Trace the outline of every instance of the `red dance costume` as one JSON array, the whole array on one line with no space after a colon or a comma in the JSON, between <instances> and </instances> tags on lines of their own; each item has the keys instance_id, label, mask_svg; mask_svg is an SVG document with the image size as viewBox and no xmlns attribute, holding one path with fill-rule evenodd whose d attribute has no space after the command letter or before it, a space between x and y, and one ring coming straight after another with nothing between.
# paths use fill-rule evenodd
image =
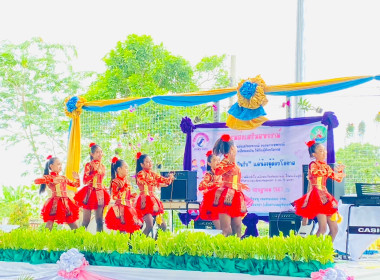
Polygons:
<instances>
[{"instance_id":1,"label":"red dance costume","mask_svg":"<svg viewBox=\"0 0 380 280\"><path fill-rule=\"evenodd\" d=\"M108 229L123 231L125 232L132 233L140 229L143 222L141 215L136 210L131 204L131 186L128 181L126 176L123 178L118 176L112 181L111 185L112 193L112 197L115 201L115 205L110 208L105 218L105 222Z\"/></svg>"},{"instance_id":2,"label":"red dance costume","mask_svg":"<svg viewBox=\"0 0 380 280\"><path fill-rule=\"evenodd\" d=\"M313 219L319 214L330 216L337 212L338 203L334 197L327 191L326 186L326 182L328 178L330 178L341 183L342 179L336 178L335 172L331 168L331 167L324 162L320 161L314 161L309 164L308 178L311 190L307 205L304 207L302 207L307 196L307 193L299 199L294 202L294 205L296 210L296 214L305 218Z\"/></svg>"},{"instance_id":3,"label":"red dance costume","mask_svg":"<svg viewBox=\"0 0 380 280\"><path fill-rule=\"evenodd\" d=\"M79 206L85 209L90 210L95 210L99 207L103 207L108 204L110 200L110 196L106 189L102 185L102 181L105 175L105 167L101 162L97 160L93 160L85 165L85 169L84 173L83 182L85 186L79 191L76 193L74 198L77 202Z\"/></svg>"},{"instance_id":4,"label":"red dance costume","mask_svg":"<svg viewBox=\"0 0 380 280\"><path fill-rule=\"evenodd\" d=\"M140 193L137 199L136 204L136 209L141 212L144 217L147 214L152 214L152 216L156 216L164 212L164 208L162 203L154 194L155 188L159 188L159 184L164 184L168 185L172 183L172 179L163 177L149 170L142 170L136 176L137 180L137 184L140 190Z\"/></svg>"},{"instance_id":5,"label":"red dance costume","mask_svg":"<svg viewBox=\"0 0 380 280\"><path fill-rule=\"evenodd\" d=\"M79 208L67 195L67 191L66 186L69 185L77 188L81 185L79 180L71 181L64 176L59 176L56 172L52 172L48 175L45 175L41 178L36 179L34 182L36 184L46 184L50 188L52 192L52 196L46 201L41 211L41 215L45 223L46 222L51 221L55 222L59 224L68 223L68 224L73 223L79 218ZM56 178L59 177L63 179L62 183L57 184L53 183L54 178Z\"/></svg>"},{"instance_id":6,"label":"red dance costume","mask_svg":"<svg viewBox=\"0 0 380 280\"><path fill-rule=\"evenodd\" d=\"M234 163L229 163L228 157L225 157L220 163L215 170L215 175L222 175L222 187L216 188L209 191L210 194L204 197L204 204L207 205L213 204L217 209L217 214L226 214L233 218L236 217L243 217L247 214L248 208L254 203L251 199L244 195L241 188L245 185L241 183L241 175L240 168Z\"/></svg>"},{"instance_id":7,"label":"red dance costume","mask_svg":"<svg viewBox=\"0 0 380 280\"><path fill-rule=\"evenodd\" d=\"M218 176L209 171L204 175L203 179L200 183L198 189L203 192L203 200L200 206L200 218L203 220L211 220L211 221L219 219L219 215L217 207L213 205L214 202L215 192L212 192L213 189L221 187L223 184L222 180L222 176Z\"/></svg>"}]
</instances>

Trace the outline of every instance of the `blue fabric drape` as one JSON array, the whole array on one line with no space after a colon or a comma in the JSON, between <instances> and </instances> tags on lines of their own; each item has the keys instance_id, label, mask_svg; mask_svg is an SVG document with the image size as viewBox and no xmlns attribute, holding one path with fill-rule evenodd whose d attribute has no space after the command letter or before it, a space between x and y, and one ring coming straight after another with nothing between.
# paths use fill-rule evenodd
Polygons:
<instances>
[{"instance_id":1,"label":"blue fabric drape","mask_svg":"<svg viewBox=\"0 0 380 280\"><path fill-rule=\"evenodd\" d=\"M228 112L231 115L240 120L251 120L266 115L266 113L263 107L261 106L260 105L257 109L253 109L241 107L237 104L239 103L236 103L232 105Z\"/></svg>"},{"instance_id":2,"label":"blue fabric drape","mask_svg":"<svg viewBox=\"0 0 380 280\"><path fill-rule=\"evenodd\" d=\"M152 97L152 101L156 103L164 105L177 106L193 106L211 102L216 102L236 95L237 91L231 91L231 92L219 94L207 95L186 95L188 96L182 95L184 96L178 95L168 95L156 96Z\"/></svg>"}]
</instances>

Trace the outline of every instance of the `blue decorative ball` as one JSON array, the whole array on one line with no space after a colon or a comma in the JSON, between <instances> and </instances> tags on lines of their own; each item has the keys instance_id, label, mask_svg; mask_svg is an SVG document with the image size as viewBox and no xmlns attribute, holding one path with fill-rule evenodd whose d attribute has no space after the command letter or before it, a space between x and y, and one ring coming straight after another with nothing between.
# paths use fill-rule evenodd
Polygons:
<instances>
[{"instance_id":1,"label":"blue decorative ball","mask_svg":"<svg viewBox=\"0 0 380 280\"><path fill-rule=\"evenodd\" d=\"M253 96L256 90L257 84L255 83L249 82L251 81L246 81L241 87L239 91L240 91L240 93L244 98L249 99Z\"/></svg>"},{"instance_id":2,"label":"blue decorative ball","mask_svg":"<svg viewBox=\"0 0 380 280\"><path fill-rule=\"evenodd\" d=\"M76 109L77 109L77 106L76 105L79 99L77 96L72 97L66 104L67 110L67 111L71 113Z\"/></svg>"}]
</instances>

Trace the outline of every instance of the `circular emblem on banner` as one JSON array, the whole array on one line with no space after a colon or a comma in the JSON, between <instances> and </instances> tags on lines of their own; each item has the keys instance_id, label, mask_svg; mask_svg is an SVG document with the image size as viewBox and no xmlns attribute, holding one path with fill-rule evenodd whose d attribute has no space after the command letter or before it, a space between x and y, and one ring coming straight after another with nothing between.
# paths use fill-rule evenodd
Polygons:
<instances>
[{"instance_id":1,"label":"circular emblem on banner","mask_svg":"<svg viewBox=\"0 0 380 280\"><path fill-rule=\"evenodd\" d=\"M196 147L201 148L205 146L209 141L209 138L207 134L203 133L199 133L195 135L193 139L193 147Z\"/></svg>"},{"instance_id":2,"label":"circular emblem on banner","mask_svg":"<svg viewBox=\"0 0 380 280\"><path fill-rule=\"evenodd\" d=\"M315 139L316 143L322 143L326 142L327 138L327 130L325 126L315 126L311 131L310 135L310 139Z\"/></svg>"}]
</instances>

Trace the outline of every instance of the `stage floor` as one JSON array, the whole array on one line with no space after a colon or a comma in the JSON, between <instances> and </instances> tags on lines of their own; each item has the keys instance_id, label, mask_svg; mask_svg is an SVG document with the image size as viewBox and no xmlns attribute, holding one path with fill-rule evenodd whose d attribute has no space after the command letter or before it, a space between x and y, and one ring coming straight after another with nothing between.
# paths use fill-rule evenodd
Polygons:
<instances>
[{"instance_id":1,"label":"stage floor","mask_svg":"<svg viewBox=\"0 0 380 280\"><path fill-rule=\"evenodd\" d=\"M307 278L301 278L265 275L261 275L253 276L245 274L226 273L214 272L185 271L181 270L149 269L140 268L118 267L94 266L89 266L87 270L96 274L119 280L146 280L150 279L161 280L191 280L195 279L200 280L243 280L264 279L268 280L309 279ZM0 262L0 279L15 280L22 275L28 275L34 277L35 280L63 280L63 278L57 276L57 265L51 264L32 265L28 263L4 262Z\"/></svg>"},{"instance_id":2,"label":"stage floor","mask_svg":"<svg viewBox=\"0 0 380 280\"><path fill-rule=\"evenodd\" d=\"M355 277L355 280L376 280L380 279L380 254L376 254L374 255L365 255L357 261L350 261L338 259L335 260L336 266L347 271L348 275L351 275Z\"/></svg>"},{"instance_id":3,"label":"stage floor","mask_svg":"<svg viewBox=\"0 0 380 280\"><path fill-rule=\"evenodd\" d=\"M148 269L121 267L89 266L87 270L96 274L120 280L145 280L149 279L166 280L191 280L195 279L200 280L250 280L261 279L266 280L309 279L311 278L302 278L267 275L261 275L253 276L245 274L224 273L212 272L184 271L180 270ZM57 264L48 264L32 265L28 263L12 262L0 262L0 279L14 280L23 275L27 275L31 276L36 280L62 280L63 278L57 276ZM348 274L354 276L356 280L373 280L380 279L380 254L375 255L365 256L357 262L336 259L336 266L347 271Z\"/></svg>"}]
</instances>

